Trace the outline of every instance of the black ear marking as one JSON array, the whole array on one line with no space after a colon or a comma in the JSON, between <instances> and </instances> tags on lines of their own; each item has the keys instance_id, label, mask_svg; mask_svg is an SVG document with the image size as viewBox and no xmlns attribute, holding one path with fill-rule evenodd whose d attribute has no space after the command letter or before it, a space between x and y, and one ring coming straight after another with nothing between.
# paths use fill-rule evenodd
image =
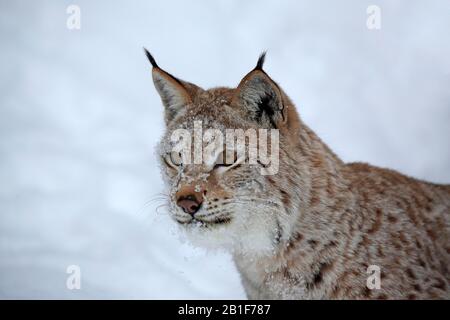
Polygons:
<instances>
[{"instance_id":1,"label":"black ear marking","mask_svg":"<svg viewBox=\"0 0 450 320\"><path fill-rule=\"evenodd\" d=\"M265 61L265 57L267 52L265 51L263 51L260 55L258 59L256 67L255 66L254 70L259 70L263 71L263 65Z\"/></svg>"},{"instance_id":2,"label":"black ear marking","mask_svg":"<svg viewBox=\"0 0 450 320\"><path fill-rule=\"evenodd\" d=\"M156 62L154 58L148 50L144 47L143 48L143 49L147 57L151 64L154 68L159 68L159 67Z\"/></svg>"},{"instance_id":3,"label":"black ear marking","mask_svg":"<svg viewBox=\"0 0 450 320\"><path fill-rule=\"evenodd\" d=\"M274 104L275 99L274 95L270 92L266 92L264 96L262 96L260 101L257 103L256 118L259 121L263 120L262 119L263 115L266 115L269 120L270 123L273 128L276 128L276 123L275 125L274 118L275 112L273 104Z\"/></svg>"}]
</instances>

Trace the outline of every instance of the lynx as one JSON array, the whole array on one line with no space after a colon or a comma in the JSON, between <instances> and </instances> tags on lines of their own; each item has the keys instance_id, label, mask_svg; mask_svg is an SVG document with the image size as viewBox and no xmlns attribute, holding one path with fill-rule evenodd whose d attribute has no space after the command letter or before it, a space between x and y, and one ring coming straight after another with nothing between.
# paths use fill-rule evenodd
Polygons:
<instances>
[{"instance_id":1,"label":"lynx","mask_svg":"<svg viewBox=\"0 0 450 320\"><path fill-rule=\"evenodd\" d=\"M280 87L263 69L265 53L261 55L255 68L244 77L236 88L219 87L205 90L191 83L178 79L159 67L149 52L145 50L151 64L153 81L164 106L166 131L159 146L163 176L167 186L171 216L194 244L212 248L224 248L230 252L240 275L245 291L249 299L450 299L450 185L440 185L418 180L388 169L383 169L363 163L344 163L300 118L293 103ZM276 174L264 175L260 173L262 163L246 164L243 158L228 146L219 145L214 154L231 154L232 162L206 161L199 164L185 164L181 153L173 151L172 134L178 129L193 131L193 121L199 121L203 127L224 130L228 128L253 129L274 129L279 131L279 169ZM373 287L369 282L374 265L379 271L379 286Z\"/></svg>"}]
</instances>

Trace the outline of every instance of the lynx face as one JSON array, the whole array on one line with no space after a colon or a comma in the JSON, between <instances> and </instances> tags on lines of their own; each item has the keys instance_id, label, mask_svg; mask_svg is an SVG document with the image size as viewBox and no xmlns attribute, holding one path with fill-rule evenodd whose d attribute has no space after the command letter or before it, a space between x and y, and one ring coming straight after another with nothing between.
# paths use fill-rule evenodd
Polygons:
<instances>
[{"instance_id":1,"label":"lynx face","mask_svg":"<svg viewBox=\"0 0 450 320\"><path fill-rule=\"evenodd\" d=\"M159 68L149 53L146 54L153 66L152 74L155 86L161 97L165 110L166 132L159 146L159 151L163 176L170 199L170 214L194 243L209 247L224 247L234 250L260 252L271 250L276 242L280 240L282 224L289 225L288 219L284 216L283 197L268 180L278 179L283 170L284 152L282 148L285 138L282 132L288 130L287 100L278 87L262 69L264 54L260 59L256 68L245 77L236 89L220 88L204 90L190 83L178 79ZM278 149L274 148L274 140L268 138L267 145L272 162L262 161L258 156L255 162L250 160L253 151L249 136L245 136L244 145L239 147L237 140L229 139L228 132L237 129L247 133L256 131L257 150L261 146L260 139L264 136L259 129L280 131ZM213 143L204 136L213 130L224 139ZM280 162L276 164L276 174L264 174L264 170L273 169L275 160ZM176 148L180 141L188 144L182 153ZM180 132L184 134L183 139L177 139ZM198 128L202 132L199 138Z\"/></svg>"},{"instance_id":2,"label":"lynx face","mask_svg":"<svg viewBox=\"0 0 450 320\"><path fill-rule=\"evenodd\" d=\"M161 143L160 148L162 170L170 198L170 209L172 217L185 229L192 240L202 245L225 246L231 248L242 244L243 237L252 237L257 235L266 234L265 241L271 237L266 235L274 230L274 217L280 204L271 199L271 190L266 187L265 176L261 175L259 164L253 165L246 163L245 155L239 155L237 151L218 146L212 150L211 154L205 156L201 164L185 164L185 157L173 151L173 145L171 138L174 131L183 128L192 132L190 121L181 120L175 121L169 126L166 134ZM195 117L196 121L201 121L205 130L212 128L223 128L229 119L223 119L219 116L215 119L204 117ZM234 154L233 163L224 163L223 154ZM228 110L228 115L233 115L233 109L225 104L219 107ZM261 243L261 239L247 239L267 247L270 243ZM192 159L195 156L192 150Z\"/></svg>"}]
</instances>

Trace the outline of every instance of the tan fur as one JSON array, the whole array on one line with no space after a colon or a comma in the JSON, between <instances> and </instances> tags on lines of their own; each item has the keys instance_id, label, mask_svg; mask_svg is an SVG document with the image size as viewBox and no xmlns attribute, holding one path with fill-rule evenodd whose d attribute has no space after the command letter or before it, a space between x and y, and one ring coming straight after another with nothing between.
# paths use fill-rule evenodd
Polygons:
<instances>
[{"instance_id":1,"label":"tan fur","mask_svg":"<svg viewBox=\"0 0 450 320\"><path fill-rule=\"evenodd\" d=\"M420 299L450 298L450 186L433 184L411 178L394 171L360 163L343 163L300 119L293 104L284 92L263 71L255 70L247 75L236 89L222 88L191 90L182 113L172 121L167 121L167 132L162 141L167 141L174 128L189 128L193 120L202 120L209 127L242 128L268 127L267 122L259 123L251 119L244 101L245 86L256 77L273 88L283 108L274 123L280 131L280 171L274 176L261 176L250 166L243 166L220 174L202 165L184 166L182 177L170 166L162 166L171 197L172 212L177 222L185 222L183 214L176 206L173 198L180 188L200 184L204 193L204 212L211 216L228 217L231 221L216 228L232 230L228 236L234 240L231 251L249 298L288 299ZM376 264L381 268L381 289L367 289L367 267ZM272 250L252 249L252 241L263 242L267 238ZM213 238L215 226L206 231L193 229L193 233L204 233ZM187 91L183 91L181 96L186 97ZM207 178L201 177L207 171Z\"/></svg>"}]
</instances>

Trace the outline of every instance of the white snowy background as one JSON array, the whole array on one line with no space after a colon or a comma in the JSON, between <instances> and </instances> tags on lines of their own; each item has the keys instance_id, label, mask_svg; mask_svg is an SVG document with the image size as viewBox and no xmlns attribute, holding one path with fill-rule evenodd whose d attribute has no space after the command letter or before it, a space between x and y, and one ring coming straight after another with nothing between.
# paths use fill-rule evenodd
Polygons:
<instances>
[{"instance_id":1,"label":"white snowy background","mask_svg":"<svg viewBox=\"0 0 450 320\"><path fill-rule=\"evenodd\" d=\"M266 71L282 86L295 102L303 119L346 161L364 161L435 182L450 183L450 1L259 1L30 1L12 1L0 0L0 298L204 298L245 298L238 275L227 253L208 253L182 242L163 209L155 210L161 202L151 200L163 190L153 148L163 132L162 107L152 83L149 64L141 50L144 45L154 54L160 66L180 77L204 87L223 85L234 86L253 67L260 52L267 49ZM366 28L367 7L372 4L381 7L381 31ZM71 4L79 5L81 12L81 30L68 30L66 7ZM81 290L68 290L66 267L73 264L81 267Z\"/></svg>"}]
</instances>

